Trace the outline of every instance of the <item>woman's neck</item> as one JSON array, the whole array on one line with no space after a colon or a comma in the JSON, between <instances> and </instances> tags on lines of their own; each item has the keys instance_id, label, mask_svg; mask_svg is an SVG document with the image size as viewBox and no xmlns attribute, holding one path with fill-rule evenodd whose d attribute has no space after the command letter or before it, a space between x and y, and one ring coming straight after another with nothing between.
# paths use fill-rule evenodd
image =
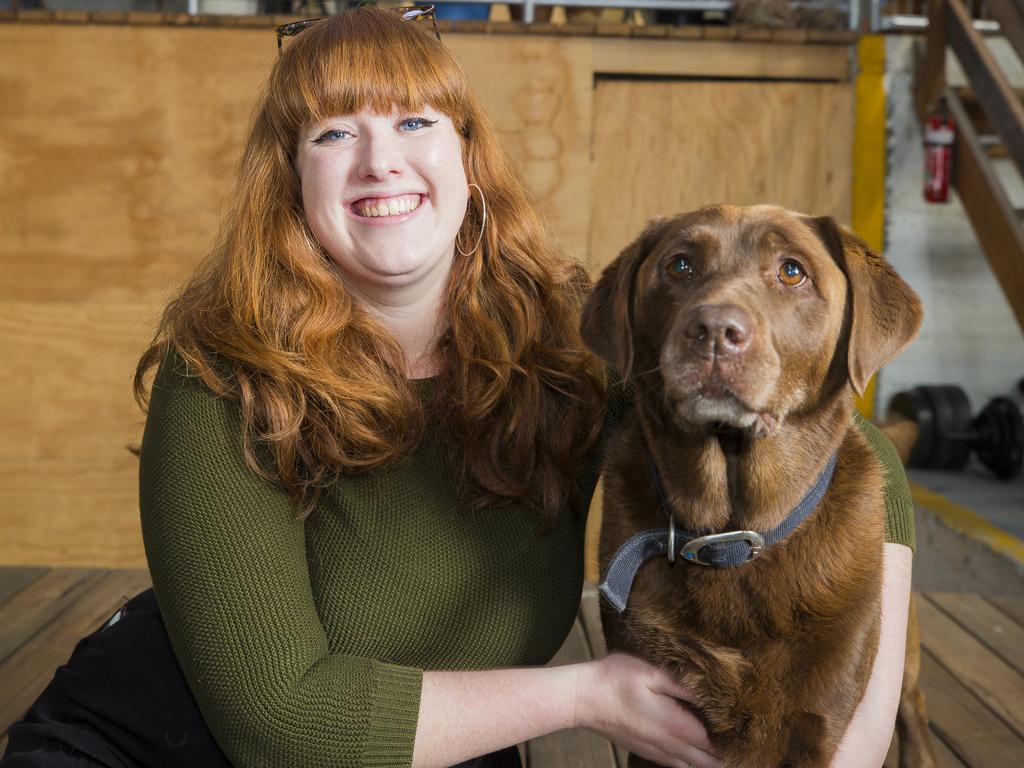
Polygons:
<instances>
[{"instance_id":1,"label":"woman's neck","mask_svg":"<svg viewBox=\"0 0 1024 768\"><path fill-rule=\"evenodd\" d=\"M387 329L404 350L407 374L411 378L423 378L437 374L440 363L437 347L447 322L443 304L449 271L444 269L442 273L431 275L430 280L392 290L386 287L379 287L372 291L355 289L353 293L361 307Z\"/></svg>"}]
</instances>

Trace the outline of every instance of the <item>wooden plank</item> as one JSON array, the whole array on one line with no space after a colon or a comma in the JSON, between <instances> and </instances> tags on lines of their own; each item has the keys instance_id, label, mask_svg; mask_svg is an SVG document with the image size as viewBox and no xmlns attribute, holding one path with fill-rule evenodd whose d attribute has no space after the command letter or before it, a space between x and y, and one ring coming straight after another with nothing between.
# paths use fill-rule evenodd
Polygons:
<instances>
[{"instance_id":1,"label":"wooden plank","mask_svg":"<svg viewBox=\"0 0 1024 768\"><path fill-rule=\"evenodd\" d=\"M578 765L596 768L616 768L614 752L611 743L591 731L580 729L555 732L527 742L526 749L530 768L563 768L570 765ZM566 664L589 660L591 656L581 622L578 617L567 639L551 661L553 665Z\"/></svg>"},{"instance_id":2,"label":"wooden plank","mask_svg":"<svg viewBox=\"0 0 1024 768\"><path fill-rule=\"evenodd\" d=\"M977 595L960 593L930 593L926 596L945 613L1002 659L1019 672L1024 673L1024 628Z\"/></svg>"},{"instance_id":3,"label":"wooden plank","mask_svg":"<svg viewBox=\"0 0 1024 768\"><path fill-rule=\"evenodd\" d=\"M725 40L707 40L645 39L604 37L592 40L594 74L681 75L689 77L728 77L758 79L790 79L832 81L847 81L850 75L850 58L846 47L832 46L811 46L799 43L751 42L741 45Z\"/></svg>"},{"instance_id":4,"label":"wooden plank","mask_svg":"<svg viewBox=\"0 0 1024 768\"><path fill-rule=\"evenodd\" d=\"M935 731L930 729L929 735L935 754L937 768L969 768L966 764L957 756ZM894 732L889 751L883 764L883 768L899 768L899 740L897 734Z\"/></svg>"},{"instance_id":5,"label":"wooden plank","mask_svg":"<svg viewBox=\"0 0 1024 768\"><path fill-rule=\"evenodd\" d=\"M580 618L592 658L600 658L606 655L607 651L600 618L599 594L597 590L597 585L592 582L586 582L583 588L580 607Z\"/></svg>"},{"instance_id":6,"label":"wooden plank","mask_svg":"<svg viewBox=\"0 0 1024 768\"><path fill-rule=\"evenodd\" d=\"M967 764L962 761L933 729L930 734L937 762L938 768L968 768Z\"/></svg>"},{"instance_id":7,"label":"wooden plank","mask_svg":"<svg viewBox=\"0 0 1024 768\"><path fill-rule=\"evenodd\" d=\"M1006 597L986 596L985 599L1009 617L1013 619L1020 625L1024 625L1024 599L1018 598Z\"/></svg>"},{"instance_id":8,"label":"wooden plank","mask_svg":"<svg viewBox=\"0 0 1024 768\"><path fill-rule=\"evenodd\" d=\"M923 646L954 676L1020 735L1024 737L1024 677L1005 662L998 658L927 599L920 599L917 605Z\"/></svg>"},{"instance_id":9,"label":"wooden plank","mask_svg":"<svg viewBox=\"0 0 1024 768\"><path fill-rule=\"evenodd\" d=\"M1013 208L956 93L950 89L945 92L950 112L957 125L956 140L953 158L953 176L957 191L992 270L1004 292L1020 326L1024 330L1024 232Z\"/></svg>"},{"instance_id":10,"label":"wooden plank","mask_svg":"<svg viewBox=\"0 0 1024 768\"><path fill-rule=\"evenodd\" d=\"M974 29L971 17L960 0L947 0L947 40L955 52L968 79L977 93L980 101L999 133L1019 170L1024 174L1024 106L1016 97L1010 85L980 34Z\"/></svg>"},{"instance_id":11,"label":"wooden plank","mask_svg":"<svg viewBox=\"0 0 1024 768\"><path fill-rule=\"evenodd\" d=\"M0 605L31 583L47 572L48 568L18 567L0 567Z\"/></svg>"},{"instance_id":12,"label":"wooden plank","mask_svg":"<svg viewBox=\"0 0 1024 768\"><path fill-rule=\"evenodd\" d=\"M0 663L5 660L42 631L49 622L72 606L87 590L95 576L95 572L84 569L71 569L59 568L48 572L0 606Z\"/></svg>"},{"instance_id":13,"label":"wooden plank","mask_svg":"<svg viewBox=\"0 0 1024 768\"><path fill-rule=\"evenodd\" d=\"M919 118L923 119L926 111L932 107L946 88L945 70L946 52L946 11L945 0L929 0L928 5L929 21L924 52L921 62L918 80L916 105Z\"/></svg>"},{"instance_id":14,"label":"wooden plank","mask_svg":"<svg viewBox=\"0 0 1024 768\"><path fill-rule=\"evenodd\" d=\"M0 701L0 733L6 732L9 726L23 715L52 678L57 667L66 661L78 640L93 631L129 598L149 584L149 575L144 571L95 571L86 576L82 589L76 590L76 599L72 601L34 636L31 643L22 645L0 664L0 680L4 681L6 695Z\"/></svg>"},{"instance_id":15,"label":"wooden plank","mask_svg":"<svg viewBox=\"0 0 1024 768\"><path fill-rule=\"evenodd\" d=\"M1008 766L1017 765L1024 750L1024 741L1009 726L978 699L951 674L928 652L923 652L920 685L926 700L932 728L956 756L969 766Z\"/></svg>"}]
</instances>

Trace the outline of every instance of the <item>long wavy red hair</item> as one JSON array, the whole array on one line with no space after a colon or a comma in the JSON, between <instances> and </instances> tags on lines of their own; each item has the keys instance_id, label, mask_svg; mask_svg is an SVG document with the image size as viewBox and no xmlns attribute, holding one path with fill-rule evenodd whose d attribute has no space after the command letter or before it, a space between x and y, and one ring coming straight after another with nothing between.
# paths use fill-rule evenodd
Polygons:
<instances>
[{"instance_id":1,"label":"long wavy red hair","mask_svg":"<svg viewBox=\"0 0 1024 768\"><path fill-rule=\"evenodd\" d=\"M432 408L449 439L461 491L474 510L515 499L534 507L548 526L562 508L579 500L574 476L599 434L605 394L604 368L584 348L578 332L579 311L590 281L582 266L553 252L538 216L459 65L424 25L406 22L392 12L359 7L333 16L287 42L260 98L240 164L234 201L211 251L164 313L155 337L138 364L134 379L136 399L147 409L146 373L173 349L215 394L240 402L244 458L254 472L285 489L303 518L314 511L321 489L342 474L365 471L394 461L417 446L426 424L422 406L407 376L403 352L396 340L358 306L305 222L293 156L301 128L316 120L369 108L385 114L395 105L412 111L428 104L451 117L461 137L467 180L480 186L487 200L487 221L480 246L468 258L456 253L446 294L447 327L439 348L443 365ZM481 218L475 194L457 241L468 252L480 234Z\"/></svg>"}]
</instances>

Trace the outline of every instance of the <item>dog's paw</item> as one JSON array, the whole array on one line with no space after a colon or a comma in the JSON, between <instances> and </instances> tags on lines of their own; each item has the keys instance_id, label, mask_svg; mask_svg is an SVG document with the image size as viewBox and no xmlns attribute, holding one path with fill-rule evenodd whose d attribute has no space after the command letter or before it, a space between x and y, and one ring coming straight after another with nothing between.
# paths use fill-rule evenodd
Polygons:
<instances>
[{"instance_id":1,"label":"dog's paw","mask_svg":"<svg viewBox=\"0 0 1024 768\"><path fill-rule=\"evenodd\" d=\"M694 703L705 718L711 731L715 733L726 733L734 731L737 725L735 710L753 672L753 665L742 653L733 648L706 645L702 644L693 664L680 667L679 674L683 684L695 693Z\"/></svg>"}]
</instances>

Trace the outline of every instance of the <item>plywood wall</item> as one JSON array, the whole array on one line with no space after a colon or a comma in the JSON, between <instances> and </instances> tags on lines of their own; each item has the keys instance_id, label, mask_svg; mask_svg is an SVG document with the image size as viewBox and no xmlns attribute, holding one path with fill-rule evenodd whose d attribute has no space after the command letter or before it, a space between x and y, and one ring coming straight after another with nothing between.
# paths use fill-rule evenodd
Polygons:
<instances>
[{"instance_id":1,"label":"plywood wall","mask_svg":"<svg viewBox=\"0 0 1024 768\"><path fill-rule=\"evenodd\" d=\"M851 176L849 170L853 132L853 94L849 83L771 83L751 81L668 81L609 80L597 82L594 100L592 215L588 252L594 268L605 265L633 239L649 219L720 203L744 205L768 201L809 213L834 215L845 222L849 218Z\"/></svg>"},{"instance_id":2,"label":"plywood wall","mask_svg":"<svg viewBox=\"0 0 1024 768\"><path fill-rule=\"evenodd\" d=\"M125 447L140 439L144 419L131 398L130 377L167 299L213 240L257 92L277 53L272 30L0 23L0 331L0 564L144 566L137 510L137 462ZM589 37L462 34L445 39L462 62L549 222L552 235L571 254L595 266L610 258L649 214L698 204L712 188L717 199L772 200L845 216L850 182L848 85L764 82L758 84L601 82L600 74L706 73L707 61L728 60L732 77L774 78L777 61L786 61L784 76L833 78L845 71L845 47L777 45L775 58L764 55L765 44L660 41L657 55L631 56L629 46L645 46L644 40L621 40L610 48ZM745 102L763 104L758 119L739 124ZM773 150L772 163L753 173Z\"/></svg>"}]
</instances>

